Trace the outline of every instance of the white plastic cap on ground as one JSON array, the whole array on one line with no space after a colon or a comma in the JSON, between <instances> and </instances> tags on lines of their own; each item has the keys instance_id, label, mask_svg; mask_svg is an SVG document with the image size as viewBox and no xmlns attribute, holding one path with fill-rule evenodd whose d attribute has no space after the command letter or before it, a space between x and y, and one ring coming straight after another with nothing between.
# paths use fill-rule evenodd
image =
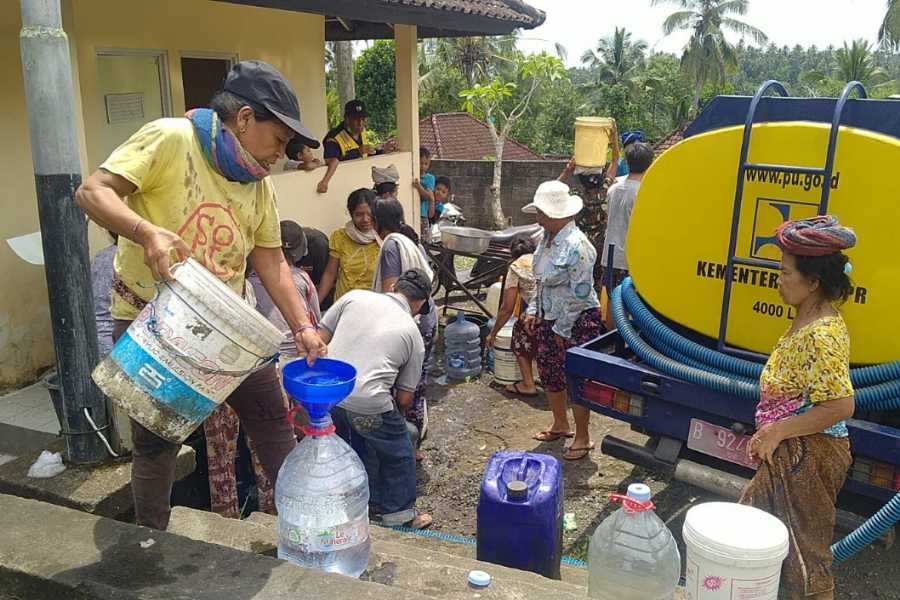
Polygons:
<instances>
[{"instance_id":1,"label":"white plastic cap on ground","mask_svg":"<svg viewBox=\"0 0 900 600\"><path fill-rule=\"evenodd\" d=\"M639 483L629 484L627 491L628 496L640 502L646 502L650 500L652 495L650 488L647 485Z\"/></svg>"}]
</instances>

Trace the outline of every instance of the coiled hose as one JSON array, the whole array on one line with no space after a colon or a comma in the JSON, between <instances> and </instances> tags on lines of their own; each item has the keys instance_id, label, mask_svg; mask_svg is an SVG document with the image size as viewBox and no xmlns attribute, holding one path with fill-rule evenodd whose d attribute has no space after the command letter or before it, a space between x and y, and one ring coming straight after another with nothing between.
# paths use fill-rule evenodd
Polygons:
<instances>
[{"instance_id":1,"label":"coiled hose","mask_svg":"<svg viewBox=\"0 0 900 600\"><path fill-rule=\"evenodd\" d=\"M705 347L676 333L655 317L639 297L629 277L611 293L610 303L613 319L622 338L641 360L663 373L725 393L748 399L758 399L759 393L758 379L763 368L761 364L728 355ZM900 360L894 362L850 370L857 408L864 410L900 410ZM900 493L898 493L874 515L847 536L832 545L831 549L836 563L842 562L873 542L900 520ZM632 323L632 318L647 339L653 341L652 345L643 339Z\"/></svg>"}]
</instances>

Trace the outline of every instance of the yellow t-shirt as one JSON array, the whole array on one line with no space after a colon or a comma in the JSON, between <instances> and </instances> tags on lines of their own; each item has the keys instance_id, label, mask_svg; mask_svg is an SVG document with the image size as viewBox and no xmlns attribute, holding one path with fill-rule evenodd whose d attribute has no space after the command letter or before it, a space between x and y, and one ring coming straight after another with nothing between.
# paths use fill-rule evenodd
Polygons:
<instances>
[{"instance_id":1,"label":"yellow t-shirt","mask_svg":"<svg viewBox=\"0 0 900 600\"><path fill-rule=\"evenodd\" d=\"M138 188L126 199L128 206L149 222L177 233L192 250L192 256L239 294L243 293L246 258L255 247L277 248L281 246L279 221L274 188L269 178L246 184L228 181L210 166L195 136L192 124L185 118L166 118L148 123L117 149L100 167L105 170L123 177ZM154 295L154 282L149 268L145 266L143 247L120 237L114 264L116 275L136 295L146 301ZM139 310L114 290L111 299L112 318L130 320L137 316Z\"/></svg>"},{"instance_id":2,"label":"yellow t-shirt","mask_svg":"<svg viewBox=\"0 0 900 600\"><path fill-rule=\"evenodd\" d=\"M356 289L364 289L368 290L372 288L377 260L379 253L378 243L360 244L352 240L343 229L334 230L329 241L329 255L340 260L334 298L335 301L347 292Z\"/></svg>"},{"instance_id":3,"label":"yellow t-shirt","mask_svg":"<svg viewBox=\"0 0 900 600\"><path fill-rule=\"evenodd\" d=\"M762 372L760 380L760 400L755 413L758 427L805 412L817 404L853 396L849 365L850 345L849 334L842 316L828 316L811 322L792 334L784 334L776 345ZM825 433L838 437L848 437L845 422L841 421L826 429Z\"/></svg>"}]
</instances>

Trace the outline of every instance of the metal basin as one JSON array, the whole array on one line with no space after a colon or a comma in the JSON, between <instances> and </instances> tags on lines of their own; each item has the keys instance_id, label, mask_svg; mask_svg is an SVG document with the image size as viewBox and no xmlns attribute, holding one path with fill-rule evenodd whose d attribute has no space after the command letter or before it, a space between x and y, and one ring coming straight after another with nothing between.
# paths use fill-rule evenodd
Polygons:
<instances>
[{"instance_id":1,"label":"metal basin","mask_svg":"<svg viewBox=\"0 0 900 600\"><path fill-rule=\"evenodd\" d=\"M493 236L492 232L469 227L449 226L441 227L441 238L443 246L450 250L474 254L481 254L487 250Z\"/></svg>"}]
</instances>

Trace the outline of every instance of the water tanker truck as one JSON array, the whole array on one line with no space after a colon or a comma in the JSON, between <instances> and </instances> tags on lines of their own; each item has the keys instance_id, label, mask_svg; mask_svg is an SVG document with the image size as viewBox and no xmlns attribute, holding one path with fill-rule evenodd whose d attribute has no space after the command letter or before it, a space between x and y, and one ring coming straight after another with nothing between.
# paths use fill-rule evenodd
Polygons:
<instances>
[{"instance_id":1,"label":"water tanker truck","mask_svg":"<svg viewBox=\"0 0 900 600\"><path fill-rule=\"evenodd\" d=\"M755 469L745 450L753 429L759 375L767 355L796 315L777 295L780 252L772 234L781 222L831 213L856 231L859 242L850 252L854 290L841 310L851 335L851 377L855 389L856 413L848 423L853 462L838 504L857 513L873 515L833 548L839 561L889 530L900 515L900 390L900 172L900 101L867 99L862 85L849 83L840 98L791 98L780 83L766 82L754 97L722 96L713 99L685 131L683 140L662 154L646 173L636 200L625 245L630 277L611 293L610 306L617 329L567 353L566 366L571 400L602 414L626 422L650 438L645 446L607 435L600 446L604 453L672 476L707 489L735 497ZM842 510L838 524L853 524L855 516Z\"/></svg>"}]
</instances>

